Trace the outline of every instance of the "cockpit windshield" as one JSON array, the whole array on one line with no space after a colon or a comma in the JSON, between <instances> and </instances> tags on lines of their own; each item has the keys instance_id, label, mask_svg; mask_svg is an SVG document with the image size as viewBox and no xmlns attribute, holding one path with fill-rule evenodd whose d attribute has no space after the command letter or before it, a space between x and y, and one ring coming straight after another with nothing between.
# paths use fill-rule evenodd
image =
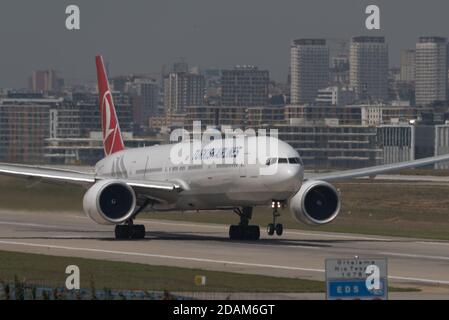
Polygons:
<instances>
[{"instance_id":1,"label":"cockpit windshield","mask_svg":"<svg viewBox=\"0 0 449 320\"><path fill-rule=\"evenodd\" d=\"M266 164L268 166L273 165L278 163L281 164L288 164L286 163L293 164L302 165L302 160L298 157L295 157L291 158L271 158L267 159Z\"/></svg>"}]
</instances>

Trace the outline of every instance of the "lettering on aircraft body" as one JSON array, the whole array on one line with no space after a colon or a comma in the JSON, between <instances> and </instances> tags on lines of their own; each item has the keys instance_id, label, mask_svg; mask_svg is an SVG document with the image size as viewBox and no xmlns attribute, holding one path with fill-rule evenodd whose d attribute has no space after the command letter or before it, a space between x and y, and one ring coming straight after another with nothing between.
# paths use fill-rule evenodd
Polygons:
<instances>
[{"instance_id":1,"label":"lettering on aircraft body","mask_svg":"<svg viewBox=\"0 0 449 320\"><path fill-rule=\"evenodd\" d=\"M120 179L124 179L128 178L127 168L126 168L124 160L124 155L123 155L119 157L118 157L113 160L112 165L111 175L115 178Z\"/></svg>"},{"instance_id":2,"label":"lettering on aircraft body","mask_svg":"<svg viewBox=\"0 0 449 320\"><path fill-rule=\"evenodd\" d=\"M240 147L236 147L228 148L226 147L222 148L218 147L216 148L209 148L195 151L193 155L193 160L199 160L216 159L233 158L237 158L242 148L242 147L238 146Z\"/></svg>"}]
</instances>

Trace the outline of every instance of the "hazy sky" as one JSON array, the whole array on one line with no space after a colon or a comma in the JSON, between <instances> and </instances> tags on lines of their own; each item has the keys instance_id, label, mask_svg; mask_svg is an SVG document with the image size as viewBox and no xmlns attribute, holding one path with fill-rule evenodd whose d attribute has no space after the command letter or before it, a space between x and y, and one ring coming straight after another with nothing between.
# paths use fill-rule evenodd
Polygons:
<instances>
[{"instance_id":1,"label":"hazy sky","mask_svg":"<svg viewBox=\"0 0 449 320\"><path fill-rule=\"evenodd\" d=\"M285 81L289 65L289 46L292 39L306 37L348 38L355 35L385 35L390 46L391 64L398 64L400 48L414 47L417 37L424 35L434 35L449 36L449 0L371 0L130 0L0 0L0 87L25 87L28 77L34 69L55 68L70 82L88 81L95 79L94 55L101 52L110 63L111 74L160 72L161 65L170 63L184 56L191 66L196 65L203 67L231 67L237 64L252 64L270 70L273 79ZM368 4L378 4L381 10L381 32L365 30L365 9ZM65 29L65 7L70 4L78 4L81 11L81 31L69 31Z\"/></svg>"}]
</instances>

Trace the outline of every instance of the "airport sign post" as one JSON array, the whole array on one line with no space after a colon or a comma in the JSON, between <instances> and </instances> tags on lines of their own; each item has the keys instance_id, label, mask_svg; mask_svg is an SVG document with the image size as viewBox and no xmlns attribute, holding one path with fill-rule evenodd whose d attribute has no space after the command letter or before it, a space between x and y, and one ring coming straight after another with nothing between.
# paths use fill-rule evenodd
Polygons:
<instances>
[{"instance_id":1,"label":"airport sign post","mask_svg":"<svg viewBox=\"0 0 449 320\"><path fill-rule=\"evenodd\" d=\"M388 300L388 294L387 259L371 258L356 258L326 259L325 265L326 277L326 298L329 300Z\"/></svg>"}]
</instances>

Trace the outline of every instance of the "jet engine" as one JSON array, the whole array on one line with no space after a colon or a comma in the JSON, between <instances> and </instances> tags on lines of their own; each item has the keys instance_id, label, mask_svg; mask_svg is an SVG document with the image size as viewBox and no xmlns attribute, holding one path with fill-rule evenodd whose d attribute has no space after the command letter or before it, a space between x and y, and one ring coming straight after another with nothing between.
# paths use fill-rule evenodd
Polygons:
<instances>
[{"instance_id":1,"label":"jet engine","mask_svg":"<svg viewBox=\"0 0 449 320\"><path fill-rule=\"evenodd\" d=\"M311 225L323 225L331 222L338 216L341 207L341 203L339 194L335 187L328 183L323 181L308 181L303 184L298 192L290 199L289 204L290 210L295 220Z\"/></svg>"},{"instance_id":2,"label":"jet engine","mask_svg":"<svg viewBox=\"0 0 449 320\"><path fill-rule=\"evenodd\" d=\"M83 208L86 215L99 224L110 225L120 224L132 217L136 207L136 196L134 190L124 182L113 180L101 180L94 184L86 193L83 200Z\"/></svg>"}]
</instances>

